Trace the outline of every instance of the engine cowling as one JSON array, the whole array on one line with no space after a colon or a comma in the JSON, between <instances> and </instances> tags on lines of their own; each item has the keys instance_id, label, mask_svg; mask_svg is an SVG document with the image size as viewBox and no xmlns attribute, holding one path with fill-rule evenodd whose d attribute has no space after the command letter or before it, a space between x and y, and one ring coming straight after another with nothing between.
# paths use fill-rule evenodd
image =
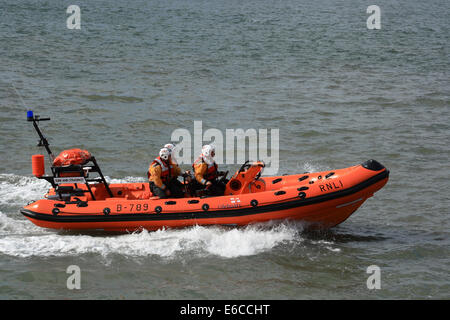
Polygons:
<instances>
[{"instance_id":1,"label":"engine cowling","mask_svg":"<svg viewBox=\"0 0 450 320\"><path fill-rule=\"evenodd\" d=\"M265 191L265 185L263 180L259 180L259 175L260 176L265 165L262 161L257 161L250 164L244 164L241 169L237 171L229 181L226 186L224 195L233 195Z\"/></svg>"}]
</instances>

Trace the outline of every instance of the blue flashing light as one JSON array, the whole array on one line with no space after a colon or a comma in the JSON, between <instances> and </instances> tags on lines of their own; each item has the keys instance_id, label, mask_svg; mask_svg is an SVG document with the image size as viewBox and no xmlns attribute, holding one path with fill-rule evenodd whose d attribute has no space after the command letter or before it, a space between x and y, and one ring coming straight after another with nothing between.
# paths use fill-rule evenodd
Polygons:
<instances>
[{"instance_id":1,"label":"blue flashing light","mask_svg":"<svg viewBox=\"0 0 450 320\"><path fill-rule=\"evenodd\" d=\"M33 112L34 111L30 110L28 111L27 112L27 119L32 120L34 117Z\"/></svg>"}]
</instances>

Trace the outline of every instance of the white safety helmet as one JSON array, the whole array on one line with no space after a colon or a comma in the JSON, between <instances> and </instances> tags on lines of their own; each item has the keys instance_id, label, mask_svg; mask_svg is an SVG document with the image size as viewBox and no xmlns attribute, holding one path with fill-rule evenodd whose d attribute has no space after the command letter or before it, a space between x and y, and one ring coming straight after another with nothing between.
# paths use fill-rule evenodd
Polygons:
<instances>
[{"instance_id":1,"label":"white safety helmet","mask_svg":"<svg viewBox=\"0 0 450 320\"><path fill-rule=\"evenodd\" d=\"M162 148L159 153L160 158L165 161L167 161L168 160L171 153L169 149L167 148Z\"/></svg>"},{"instance_id":2,"label":"white safety helmet","mask_svg":"<svg viewBox=\"0 0 450 320\"><path fill-rule=\"evenodd\" d=\"M204 145L202 149L202 153L204 157L211 158L213 158L215 155L215 147L211 145Z\"/></svg>"},{"instance_id":3,"label":"white safety helmet","mask_svg":"<svg viewBox=\"0 0 450 320\"><path fill-rule=\"evenodd\" d=\"M176 164L177 164L177 161L175 155L175 151L176 145L169 143L165 145L164 148L166 148L170 151L171 157L172 162Z\"/></svg>"},{"instance_id":4,"label":"white safety helmet","mask_svg":"<svg viewBox=\"0 0 450 320\"><path fill-rule=\"evenodd\" d=\"M169 144L164 145L164 148L170 149L168 150L172 153L176 146L173 144L169 143Z\"/></svg>"}]
</instances>

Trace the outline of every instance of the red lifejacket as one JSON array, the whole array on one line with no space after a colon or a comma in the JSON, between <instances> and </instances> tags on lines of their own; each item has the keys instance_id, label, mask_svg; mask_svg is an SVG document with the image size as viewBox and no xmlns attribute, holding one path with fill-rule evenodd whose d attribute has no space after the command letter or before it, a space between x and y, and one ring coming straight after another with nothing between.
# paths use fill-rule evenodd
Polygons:
<instances>
[{"instance_id":1,"label":"red lifejacket","mask_svg":"<svg viewBox=\"0 0 450 320\"><path fill-rule=\"evenodd\" d=\"M195 166L197 163L198 165L200 161L207 164L207 170L204 175L203 178L208 181L211 181L217 178L218 174L218 167L214 160L212 164L209 164L204 160L202 156L200 156L194 163L192 166L195 173Z\"/></svg>"},{"instance_id":2,"label":"red lifejacket","mask_svg":"<svg viewBox=\"0 0 450 320\"><path fill-rule=\"evenodd\" d=\"M151 165L160 165L161 167L161 180L165 183L170 180L171 176L171 173L172 165L168 165L159 157L157 157L152 163Z\"/></svg>"}]
</instances>

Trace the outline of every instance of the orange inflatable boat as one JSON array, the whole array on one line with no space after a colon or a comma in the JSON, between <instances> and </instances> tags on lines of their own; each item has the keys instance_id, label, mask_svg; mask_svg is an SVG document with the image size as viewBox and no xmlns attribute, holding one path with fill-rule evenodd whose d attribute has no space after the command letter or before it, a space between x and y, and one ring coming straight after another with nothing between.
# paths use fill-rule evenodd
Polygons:
<instances>
[{"instance_id":1,"label":"orange inflatable boat","mask_svg":"<svg viewBox=\"0 0 450 320\"><path fill-rule=\"evenodd\" d=\"M43 156L33 156L33 171L36 177L49 181L52 187L43 199L31 203L21 209L21 213L36 225L47 228L60 229L81 230L132 231L143 229L154 230L166 227L176 228L197 225L227 225L238 226L274 220L299 220L310 226L322 228L330 228L343 222L369 198L387 183L390 172L376 160L369 160L361 164L342 169L273 177L260 177L265 164L261 162L247 162L228 180L224 196L191 195L188 191L185 198L159 199L151 194L149 184L145 182L113 184L107 183L95 158L86 151L76 149L63 152L56 160L51 153L47 143L36 123L43 120L29 114L28 120L33 122L41 138L40 145L44 146L53 160L52 175L45 175ZM70 165L60 165L65 162L64 154L72 154L73 161L69 161ZM83 155L77 159L74 155ZM185 183L187 191L189 184Z\"/></svg>"}]
</instances>

